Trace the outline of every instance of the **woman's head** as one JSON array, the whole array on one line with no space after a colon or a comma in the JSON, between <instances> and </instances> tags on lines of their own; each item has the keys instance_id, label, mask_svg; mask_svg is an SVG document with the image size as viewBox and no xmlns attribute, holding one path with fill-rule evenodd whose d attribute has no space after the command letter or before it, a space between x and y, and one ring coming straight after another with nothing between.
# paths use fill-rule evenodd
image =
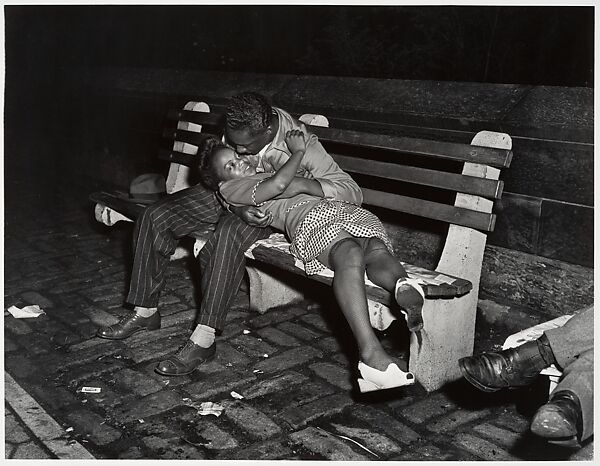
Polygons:
<instances>
[{"instance_id":1,"label":"woman's head","mask_svg":"<svg viewBox=\"0 0 600 466\"><path fill-rule=\"evenodd\" d=\"M238 156L234 150L227 146L219 139L211 136L202 143L199 149L199 173L201 181L208 188L217 191L219 186L219 183L233 179L246 177L256 174L256 169L243 157Z\"/></svg>"}]
</instances>

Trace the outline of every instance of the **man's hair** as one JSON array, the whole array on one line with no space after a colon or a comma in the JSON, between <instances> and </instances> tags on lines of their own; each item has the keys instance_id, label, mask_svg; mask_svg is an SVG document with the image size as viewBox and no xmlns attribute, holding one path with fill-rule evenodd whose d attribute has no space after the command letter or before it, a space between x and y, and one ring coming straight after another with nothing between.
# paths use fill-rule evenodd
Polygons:
<instances>
[{"instance_id":1,"label":"man's hair","mask_svg":"<svg viewBox=\"0 0 600 466\"><path fill-rule=\"evenodd\" d=\"M229 129L236 130L242 130L247 129L254 135L266 130L270 122L273 111L271 106L266 97L256 92L244 92L232 97L227 105L226 114L226 125Z\"/></svg>"},{"instance_id":2,"label":"man's hair","mask_svg":"<svg viewBox=\"0 0 600 466\"><path fill-rule=\"evenodd\" d=\"M215 167L213 161L214 160L213 155L218 149L227 147L217 136L210 135L200 143L198 151L198 166L200 182L209 189L214 191L218 191L220 181L217 176Z\"/></svg>"}]
</instances>

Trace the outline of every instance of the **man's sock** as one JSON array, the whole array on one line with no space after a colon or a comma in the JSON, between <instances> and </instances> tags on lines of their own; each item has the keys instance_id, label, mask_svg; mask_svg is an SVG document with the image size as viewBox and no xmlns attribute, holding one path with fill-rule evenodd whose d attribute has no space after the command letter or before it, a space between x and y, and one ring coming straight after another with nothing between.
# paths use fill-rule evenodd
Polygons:
<instances>
[{"instance_id":1,"label":"man's sock","mask_svg":"<svg viewBox=\"0 0 600 466\"><path fill-rule=\"evenodd\" d=\"M137 306L136 305L134 309L136 313L137 314L145 318L147 318L151 316L157 312L159 310L155 307L151 308Z\"/></svg>"},{"instance_id":2,"label":"man's sock","mask_svg":"<svg viewBox=\"0 0 600 466\"><path fill-rule=\"evenodd\" d=\"M190 340L199 346L204 348L208 348L214 343L215 339L215 329L211 327L202 324L198 324L190 337Z\"/></svg>"},{"instance_id":3,"label":"man's sock","mask_svg":"<svg viewBox=\"0 0 600 466\"><path fill-rule=\"evenodd\" d=\"M550 343L544 332L541 337L536 340L539 352L542 357L547 364L549 366L553 364L557 364L554 354L551 348Z\"/></svg>"}]
</instances>

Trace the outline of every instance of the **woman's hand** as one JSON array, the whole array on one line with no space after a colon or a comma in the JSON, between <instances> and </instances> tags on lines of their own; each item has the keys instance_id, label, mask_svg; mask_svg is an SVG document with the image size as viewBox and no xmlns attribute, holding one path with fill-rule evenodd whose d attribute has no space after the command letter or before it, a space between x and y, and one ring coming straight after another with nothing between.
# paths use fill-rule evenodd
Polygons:
<instances>
[{"instance_id":1,"label":"woman's hand","mask_svg":"<svg viewBox=\"0 0 600 466\"><path fill-rule=\"evenodd\" d=\"M305 152L306 148L306 144L304 134L301 130L295 129L289 130L286 134L285 141L291 153L293 154L296 152Z\"/></svg>"}]
</instances>

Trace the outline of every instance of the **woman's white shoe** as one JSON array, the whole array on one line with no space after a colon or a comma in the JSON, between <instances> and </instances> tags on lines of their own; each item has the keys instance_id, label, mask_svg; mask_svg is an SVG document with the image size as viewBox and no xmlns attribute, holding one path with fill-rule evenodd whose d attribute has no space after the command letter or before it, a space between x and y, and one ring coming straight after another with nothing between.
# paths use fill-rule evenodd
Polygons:
<instances>
[{"instance_id":1,"label":"woman's white shoe","mask_svg":"<svg viewBox=\"0 0 600 466\"><path fill-rule=\"evenodd\" d=\"M414 384L415 378L411 372L404 372L394 363L390 364L384 372L373 368L359 361L358 368L362 378L358 378L359 391L363 393L379 390L389 389Z\"/></svg>"}]
</instances>

